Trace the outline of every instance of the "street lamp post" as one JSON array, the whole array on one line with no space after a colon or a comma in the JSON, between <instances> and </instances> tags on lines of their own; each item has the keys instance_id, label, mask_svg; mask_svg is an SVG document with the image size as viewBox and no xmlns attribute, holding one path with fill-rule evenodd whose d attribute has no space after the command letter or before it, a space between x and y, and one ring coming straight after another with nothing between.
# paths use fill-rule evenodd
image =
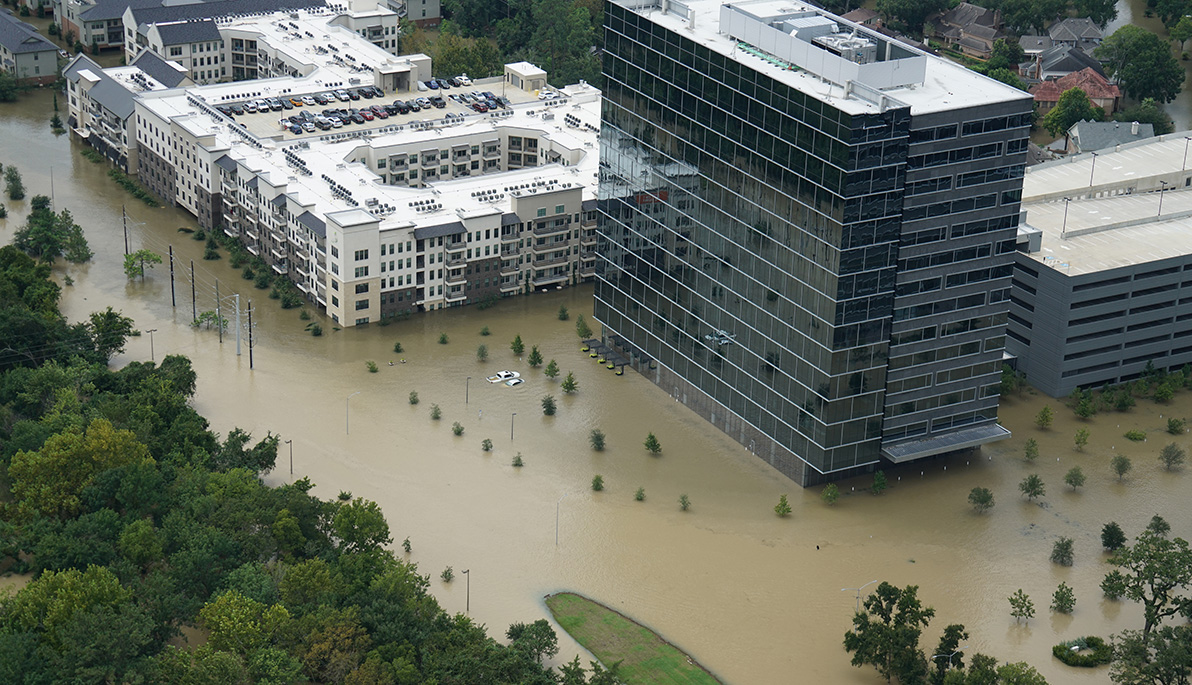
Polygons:
<instances>
[{"instance_id":1,"label":"street lamp post","mask_svg":"<svg viewBox=\"0 0 1192 685\"><path fill-rule=\"evenodd\" d=\"M467 577L466 588L466 607L465 612L470 614L470 578L469 569L465 569L461 572Z\"/></svg>"},{"instance_id":2,"label":"street lamp post","mask_svg":"<svg viewBox=\"0 0 1192 685\"><path fill-rule=\"evenodd\" d=\"M559 514L561 501L568 495L566 493L560 497L556 504L556 536L555 542L557 548L559 539Z\"/></svg>"},{"instance_id":3,"label":"street lamp post","mask_svg":"<svg viewBox=\"0 0 1192 685\"><path fill-rule=\"evenodd\" d=\"M470 376L466 377L465 388L465 404L468 404L469 400L469 394Z\"/></svg>"},{"instance_id":4,"label":"street lamp post","mask_svg":"<svg viewBox=\"0 0 1192 685\"><path fill-rule=\"evenodd\" d=\"M873 580L857 588L842 588L841 591L856 591L856 612L859 613L859 607L861 595L862 590L870 585L878 582L877 580Z\"/></svg>"},{"instance_id":5,"label":"street lamp post","mask_svg":"<svg viewBox=\"0 0 1192 685\"><path fill-rule=\"evenodd\" d=\"M350 398L360 393L363 391L356 391L348 396L345 401L345 433L350 434Z\"/></svg>"},{"instance_id":6,"label":"street lamp post","mask_svg":"<svg viewBox=\"0 0 1192 685\"><path fill-rule=\"evenodd\" d=\"M154 342L153 335L158 329L149 329L145 332L149 334L151 346L151 362L155 362Z\"/></svg>"},{"instance_id":7,"label":"street lamp post","mask_svg":"<svg viewBox=\"0 0 1192 685\"><path fill-rule=\"evenodd\" d=\"M514 417L516 417L517 413L513 412L511 416L511 441L513 441L514 437Z\"/></svg>"},{"instance_id":8,"label":"street lamp post","mask_svg":"<svg viewBox=\"0 0 1192 685\"><path fill-rule=\"evenodd\" d=\"M1192 137L1185 136L1185 147L1181 169L1182 171L1186 169L1186 165L1188 154L1189 142L1192 142Z\"/></svg>"},{"instance_id":9,"label":"street lamp post","mask_svg":"<svg viewBox=\"0 0 1192 685\"><path fill-rule=\"evenodd\" d=\"M289 447L290 474L293 475L293 455L292 440L286 440L284 441Z\"/></svg>"},{"instance_id":10,"label":"street lamp post","mask_svg":"<svg viewBox=\"0 0 1192 685\"><path fill-rule=\"evenodd\" d=\"M1066 221L1067 219L1070 200L1072 198L1065 197L1064 200L1065 205L1064 208L1063 222L1061 231L1061 235L1063 238L1066 234Z\"/></svg>"},{"instance_id":11,"label":"street lamp post","mask_svg":"<svg viewBox=\"0 0 1192 685\"><path fill-rule=\"evenodd\" d=\"M1089 186L1092 187L1093 185L1093 180L1095 169L1095 165L1098 154L1097 152L1092 152L1092 162L1090 172L1090 177Z\"/></svg>"},{"instance_id":12,"label":"street lamp post","mask_svg":"<svg viewBox=\"0 0 1192 685\"><path fill-rule=\"evenodd\" d=\"M932 656L932 660L945 657L948 659L950 669L952 666L952 658L957 654L961 653L965 650L969 648L969 645L965 645L950 653L952 654L940 654Z\"/></svg>"},{"instance_id":13,"label":"street lamp post","mask_svg":"<svg viewBox=\"0 0 1192 685\"><path fill-rule=\"evenodd\" d=\"M1159 203L1158 208L1157 217L1161 216L1162 205L1164 193L1166 187L1170 184L1166 181L1161 181L1161 185Z\"/></svg>"}]
</instances>

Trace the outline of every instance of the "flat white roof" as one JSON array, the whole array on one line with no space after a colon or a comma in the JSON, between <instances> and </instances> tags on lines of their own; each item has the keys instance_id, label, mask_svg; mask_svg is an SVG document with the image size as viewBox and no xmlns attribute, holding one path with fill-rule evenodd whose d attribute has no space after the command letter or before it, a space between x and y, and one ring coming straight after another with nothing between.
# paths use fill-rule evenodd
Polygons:
<instances>
[{"instance_id":1,"label":"flat white roof","mask_svg":"<svg viewBox=\"0 0 1192 685\"><path fill-rule=\"evenodd\" d=\"M864 36L874 35L870 30L813 6L793 0L756 0L732 3L721 0L688 0L671 3L672 8L686 7L691 11L687 18L661 11L660 3L647 0L613 0L627 7L641 7L635 11L656 23L803 92L829 103L845 112L856 114L881 112L880 106L854 94L847 95L842 85L826 81L805 67L794 71L738 49L738 41L725 34L720 24L722 6L729 5L760 17L776 17L807 12L830 18L845 31L855 31ZM923 53L904 43L894 41L904 50L925 59L925 76L917 83L880 90L886 95L909 106L914 115L1008 101L1031 99L1029 94L944 59ZM902 69L911 69L910 65L902 66L894 59L888 71L895 74ZM882 42L895 40L881 35Z\"/></svg>"}]
</instances>

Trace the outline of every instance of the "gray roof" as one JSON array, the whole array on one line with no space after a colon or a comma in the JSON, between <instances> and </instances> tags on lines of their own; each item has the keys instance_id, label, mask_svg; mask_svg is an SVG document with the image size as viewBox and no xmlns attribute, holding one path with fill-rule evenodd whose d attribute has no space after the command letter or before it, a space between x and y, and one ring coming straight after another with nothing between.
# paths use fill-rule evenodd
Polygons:
<instances>
[{"instance_id":1,"label":"gray roof","mask_svg":"<svg viewBox=\"0 0 1192 685\"><path fill-rule=\"evenodd\" d=\"M94 4L82 9L79 14L80 20L93 22L120 19L128 7L143 7L158 6L162 5L162 0L95 0Z\"/></svg>"},{"instance_id":2,"label":"gray roof","mask_svg":"<svg viewBox=\"0 0 1192 685\"><path fill-rule=\"evenodd\" d=\"M521 223L521 219L517 214L513 213L503 213L501 219L501 225L506 226Z\"/></svg>"},{"instance_id":3,"label":"gray roof","mask_svg":"<svg viewBox=\"0 0 1192 685\"><path fill-rule=\"evenodd\" d=\"M269 202L274 206L279 207L283 207L286 203L286 195L278 195Z\"/></svg>"},{"instance_id":4,"label":"gray roof","mask_svg":"<svg viewBox=\"0 0 1192 685\"><path fill-rule=\"evenodd\" d=\"M443 224L415 229L414 234L415 239L422 239L461 234L466 232L464 225L460 222L456 221L448 224Z\"/></svg>"},{"instance_id":5,"label":"gray roof","mask_svg":"<svg viewBox=\"0 0 1192 685\"><path fill-rule=\"evenodd\" d=\"M594 199L588 199L582 201L581 208L584 211L591 211L597 209L598 205L598 201Z\"/></svg>"},{"instance_id":6,"label":"gray roof","mask_svg":"<svg viewBox=\"0 0 1192 685\"><path fill-rule=\"evenodd\" d=\"M77 83L80 78L79 72L89 70L99 81L88 90L88 97L116 115L122 120L126 120L134 111L134 94L104 72L102 67L85 55L80 54L71 60L63 71L63 77L70 82Z\"/></svg>"},{"instance_id":7,"label":"gray roof","mask_svg":"<svg viewBox=\"0 0 1192 685\"><path fill-rule=\"evenodd\" d=\"M160 23L156 25L160 36L164 45L178 45L210 41L220 41L220 35L217 25L210 19L165 23Z\"/></svg>"},{"instance_id":8,"label":"gray roof","mask_svg":"<svg viewBox=\"0 0 1192 685\"><path fill-rule=\"evenodd\" d=\"M235 172L237 168L237 163L226 154L215 160L215 164L228 172Z\"/></svg>"},{"instance_id":9,"label":"gray roof","mask_svg":"<svg viewBox=\"0 0 1192 685\"><path fill-rule=\"evenodd\" d=\"M1030 35L1024 35L1019 38L1018 43L1025 52L1041 52L1052 48L1055 44L1050 36Z\"/></svg>"},{"instance_id":10,"label":"gray roof","mask_svg":"<svg viewBox=\"0 0 1192 685\"><path fill-rule=\"evenodd\" d=\"M254 175L253 177L249 179L246 183L246 187L252 189L256 189L258 186L258 181L259 177Z\"/></svg>"},{"instance_id":11,"label":"gray roof","mask_svg":"<svg viewBox=\"0 0 1192 685\"><path fill-rule=\"evenodd\" d=\"M1048 34L1053 40L1066 42L1099 41L1104 35L1101 29L1088 17L1074 18L1070 17L1056 22L1048 28Z\"/></svg>"},{"instance_id":12,"label":"gray roof","mask_svg":"<svg viewBox=\"0 0 1192 685\"><path fill-rule=\"evenodd\" d=\"M151 51L145 50L130 64L140 69L155 80L170 88L176 87L188 78L186 71L174 62L169 62Z\"/></svg>"},{"instance_id":13,"label":"gray roof","mask_svg":"<svg viewBox=\"0 0 1192 685\"><path fill-rule=\"evenodd\" d=\"M1039 57L1042 71L1071 73L1087 68L1092 68L1100 74L1105 75L1104 68L1100 62L1080 49L1061 44L1043 52Z\"/></svg>"},{"instance_id":14,"label":"gray roof","mask_svg":"<svg viewBox=\"0 0 1192 685\"><path fill-rule=\"evenodd\" d=\"M315 216L311 212L307 211L297 217L297 221L320 237L326 237L326 231L324 221Z\"/></svg>"},{"instance_id":15,"label":"gray roof","mask_svg":"<svg viewBox=\"0 0 1192 685\"><path fill-rule=\"evenodd\" d=\"M290 9L300 9L326 6L326 0L213 0L209 2L198 2L165 6L160 1L144 7L133 6L134 23L138 25L220 17L232 14L252 14L272 12Z\"/></svg>"},{"instance_id":16,"label":"gray roof","mask_svg":"<svg viewBox=\"0 0 1192 685\"><path fill-rule=\"evenodd\" d=\"M13 53L29 53L49 51L57 53L58 48L36 32L32 26L4 12L0 12L0 44Z\"/></svg>"},{"instance_id":17,"label":"gray roof","mask_svg":"<svg viewBox=\"0 0 1192 685\"><path fill-rule=\"evenodd\" d=\"M1114 147L1120 144L1154 137L1154 127L1151 123L1138 124L1137 134L1132 132L1136 122L1104 122L1082 121L1072 125L1068 132L1071 139L1076 148L1074 152L1084 152L1101 150Z\"/></svg>"}]
</instances>

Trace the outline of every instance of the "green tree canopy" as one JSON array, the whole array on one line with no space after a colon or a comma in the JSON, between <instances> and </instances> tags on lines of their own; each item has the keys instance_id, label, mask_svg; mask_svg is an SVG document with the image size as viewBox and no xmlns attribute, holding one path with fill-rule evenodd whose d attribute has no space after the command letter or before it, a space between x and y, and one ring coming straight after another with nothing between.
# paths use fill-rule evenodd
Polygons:
<instances>
[{"instance_id":1,"label":"green tree canopy","mask_svg":"<svg viewBox=\"0 0 1192 685\"><path fill-rule=\"evenodd\" d=\"M1095 56L1106 64L1110 75L1116 79L1126 94L1133 98L1141 100L1149 98L1161 103L1171 102L1180 93L1185 73L1171 52L1170 46L1162 38L1147 30L1132 24L1126 24L1109 36L1094 51Z\"/></svg>"},{"instance_id":2,"label":"green tree canopy","mask_svg":"<svg viewBox=\"0 0 1192 685\"><path fill-rule=\"evenodd\" d=\"M949 7L947 0L926 0L921 2L916 0L877 0L876 9L890 22L900 25L909 32L916 35L922 35L924 23L929 16L945 10Z\"/></svg>"},{"instance_id":3,"label":"green tree canopy","mask_svg":"<svg viewBox=\"0 0 1192 685\"><path fill-rule=\"evenodd\" d=\"M51 208L48 197L39 195L32 198L31 205L33 209L24 225L14 234L13 245L40 261L49 263L63 256L69 261L79 263L88 261L93 254L88 245L81 226L74 222L71 211L64 209L56 215Z\"/></svg>"},{"instance_id":4,"label":"green tree canopy","mask_svg":"<svg viewBox=\"0 0 1192 685\"><path fill-rule=\"evenodd\" d=\"M1148 529L1139 536L1133 545L1120 547L1108 562L1117 567L1126 582L1124 596L1143 605L1145 620L1142 634L1147 635L1165 619L1192 607L1192 552L1187 541L1177 537L1169 539L1162 534Z\"/></svg>"},{"instance_id":5,"label":"green tree canopy","mask_svg":"<svg viewBox=\"0 0 1192 685\"><path fill-rule=\"evenodd\" d=\"M918 586L911 585L901 590L885 581L863 602L864 611L857 612L853 619L853 630L846 632L844 643L846 651L853 654L851 664L858 667L872 665L882 677L888 680L896 678L901 682L920 682L926 677L927 661L918 645L922 631L934 616L934 609L923 606L917 596Z\"/></svg>"},{"instance_id":6,"label":"green tree canopy","mask_svg":"<svg viewBox=\"0 0 1192 685\"><path fill-rule=\"evenodd\" d=\"M1115 121L1126 123L1137 121L1141 123L1152 123L1155 135L1164 135L1174 132L1174 124L1171 116L1157 104L1153 98L1148 98L1139 103L1131 105L1113 115ZM1192 17L1187 20L1192 26Z\"/></svg>"}]
</instances>

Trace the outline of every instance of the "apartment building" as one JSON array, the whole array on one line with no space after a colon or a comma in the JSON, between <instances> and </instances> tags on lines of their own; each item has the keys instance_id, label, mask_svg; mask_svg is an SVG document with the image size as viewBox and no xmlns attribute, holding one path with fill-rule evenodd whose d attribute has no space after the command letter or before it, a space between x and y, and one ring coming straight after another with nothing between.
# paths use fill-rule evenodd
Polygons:
<instances>
[{"instance_id":1,"label":"apartment building","mask_svg":"<svg viewBox=\"0 0 1192 685\"><path fill-rule=\"evenodd\" d=\"M614 0L606 5L595 311L609 344L655 382L802 486L981 445L1009 435L997 422L997 387L1004 348L1011 273L1031 106L1031 96L807 4L772 0L738 2Z\"/></svg>"},{"instance_id":2,"label":"apartment building","mask_svg":"<svg viewBox=\"0 0 1192 685\"><path fill-rule=\"evenodd\" d=\"M1007 346L1016 366L1035 388L1055 397L1067 396L1074 388L1087 388L1135 380L1150 366L1160 370L1177 370L1192 362L1192 191L1192 173L1187 158L1190 132L1181 132L1074 156L1029 168L1023 185L1025 221L1020 230L1020 251L1015 254Z\"/></svg>"},{"instance_id":3,"label":"apartment building","mask_svg":"<svg viewBox=\"0 0 1192 685\"><path fill-rule=\"evenodd\" d=\"M58 48L39 34L34 27L7 13L0 12L0 70L8 72L22 85L51 85L58 77Z\"/></svg>"}]
</instances>

